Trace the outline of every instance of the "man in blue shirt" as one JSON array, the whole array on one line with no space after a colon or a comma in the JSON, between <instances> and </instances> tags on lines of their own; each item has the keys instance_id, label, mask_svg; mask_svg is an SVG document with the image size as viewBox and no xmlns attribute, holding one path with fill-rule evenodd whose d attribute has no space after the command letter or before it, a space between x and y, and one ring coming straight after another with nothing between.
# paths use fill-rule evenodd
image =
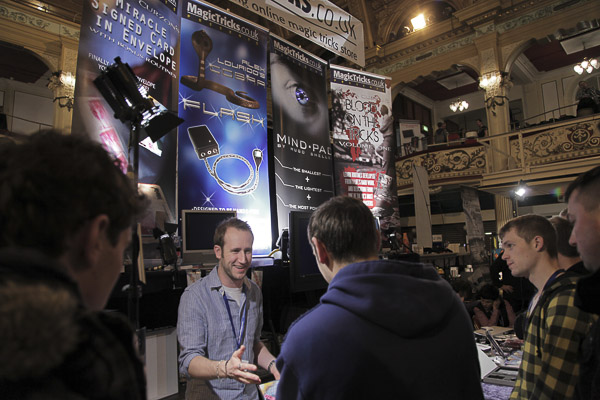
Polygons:
<instances>
[{"instance_id":1,"label":"man in blue shirt","mask_svg":"<svg viewBox=\"0 0 600 400\"><path fill-rule=\"evenodd\" d=\"M253 234L248 224L236 218L231 218L222 222L216 229L214 237L214 249L218 264L208 275L187 288L183 294L180 302L177 329L180 346L179 369L188 379L186 391L186 399L259 399L257 385L261 379L254 373L257 369L255 363L272 373L278 380L279 374L274 364L274 357L260 340L263 321L261 292L257 285L246 277L252 258Z\"/></svg>"}]
</instances>

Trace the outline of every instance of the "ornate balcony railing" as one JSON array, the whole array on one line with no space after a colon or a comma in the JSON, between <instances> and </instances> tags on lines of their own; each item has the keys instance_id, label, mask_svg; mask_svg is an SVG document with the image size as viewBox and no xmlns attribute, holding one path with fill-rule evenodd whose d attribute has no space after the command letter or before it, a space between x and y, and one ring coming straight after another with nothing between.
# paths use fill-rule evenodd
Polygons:
<instances>
[{"instance_id":1,"label":"ornate balcony railing","mask_svg":"<svg viewBox=\"0 0 600 400\"><path fill-rule=\"evenodd\" d=\"M429 146L428 150L410 154L397 159L396 164L398 190L406 189L412 186L413 165L423 166L427 170L431 184L444 184L461 183L469 180L477 181L487 173L503 171L493 171L491 157L504 157L510 160L506 164L511 169L521 169L525 174L532 166L541 166L596 156L600 156L600 113L591 116L561 121L478 139L469 139L459 142L452 142L446 145ZM500 140L508 141L508 154L493 146Z\"/></svg>"},{"instance_id":2,"label":"ornate balcony railing","mask_svg":"<svg viewBox=\"0 0 600 400\"><path fill-rule=\"evenodd\" d=\"M425 167L428 173L430 182L436 181L455 180L461 180L467 177L474 177L481 176L485 171L486 167L485 150L484 146L476 143L470 144L463 142L456 142L458 143L442 147L438 146L430 146L428 150L406 156L401 158L396 162L397 182L399 189L405 188L412 185L413 165L419 165Z\"/></svg>"},{"instance_id":3,"label":"ornate balcony railing","mask_svg":"<svg viewBox=\"0 0 600 400\"><path fill-rule=\"evenodd\" d=\"M550 126L542 131L522 131L522 140L513 137L509 140L510 146L510 153L519 165L541 165L596 155L600 153L600 131L598 125L598 117L592 119L588 118L584 121L574 119L571 123L554 126Z\"/></svg>"}]
</instances>

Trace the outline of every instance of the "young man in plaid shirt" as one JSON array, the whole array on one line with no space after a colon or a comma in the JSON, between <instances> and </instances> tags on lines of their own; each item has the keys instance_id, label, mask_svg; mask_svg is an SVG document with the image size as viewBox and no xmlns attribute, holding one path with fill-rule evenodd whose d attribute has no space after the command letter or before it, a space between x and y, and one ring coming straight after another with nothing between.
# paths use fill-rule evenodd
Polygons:
<instances>
[{"instance_id":1,"label":"young man in plaid shirt","mask_svg":"<svg viewBox=\"0 0 600 400\"><path fill-rule=\"evenodd\" d=\"M515 386L510 399L564 399L572 397L579 373L578 354L581 343L588 332L594 320L593 316L582 311L574 305L575 290L578 277L559 269L557 257L557 243L555 230L550 222L544 217L537 215L526 215L510 220L500 231L504 253L502 257L506 260L513 276L528 278L538 290L528 308L522 360Z\"/></svg>"}]
</instances>

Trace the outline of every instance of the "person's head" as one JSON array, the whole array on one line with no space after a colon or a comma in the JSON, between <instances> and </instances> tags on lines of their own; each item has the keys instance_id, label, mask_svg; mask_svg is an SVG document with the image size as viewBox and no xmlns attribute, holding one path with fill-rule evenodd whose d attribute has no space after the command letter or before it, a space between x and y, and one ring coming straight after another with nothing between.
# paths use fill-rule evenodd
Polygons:
<instances>
[{"instance_id":1,"label":"person's head","mask_svg":"<svg viewBox=\"0 0 600 400\"><path fill-rule=\"evenodd\" d=\"M504 251L502 257L506 262L513 276L518 277L528 277L537 267L542 257L547 257L551 259L556 259L557 255L556 242L556 233L552 225L545 217L539 215L527 214L513 219L507 222L501 229L499 233Z\"/></svg>"},{"instance_id":2,"label":"person's head","mask_svg":"<svg viewBox=\"0 0 600 400\"><path fill-rule=\"evenodd\" d=\"M64 135L54 131L48 131L20 140L18 144L3 144L0 149L0 247L17 247L34 249L51 259L57 260L78 283L84 302L93 309L103 309L123 264L122 255L130 241L130 230L134 220L145 211L147 199L137 191L133 184L122 172L118 161L114 160L99 144L81 135Z\"/></svg>"},{"instance_id":3,"label":"person's head","mask_svg":"<svg viewBox=\"0 0 600 400\"><path fill-rule=\"evenodd\" d=\"M438 122L437 125L438 128L441 128L443 126L443 122Z\"/></svg>"},{"instance_id":4,"label":"person's head","mask_svg":"<svg viewBox=\"0 0 600 400\"><path fill-rule=\"evenodd\" d=\"M557 250L558 254L568 258L575 258L580 257L576 246L570 244L569 241L571 234L572 230L572 226L570 222L566 219L559 216L555 216L550 219L551 224L554 226L556 232L557 238Z\"/></svg>"},{"instance_id":5,"label":"person's head","mask_svg":"<svg viewBox=\"0 0 600 400\"><path fill-rule=\"evenodd\" d=\"M481 119L477 119L476 122L479 127L483 126L483 123Z\"/></svg>"},{"instance_id":6,"label":"person's head","mask_svg":"<svg viewBox=\"0 0 600 400\"><path fill-rule=\"evenodd\" d=\"M494 286L490 284L486 284L482 286L478 293L478 296L480 300L481 305L487 310L491 310L494 302L500 297L499 290Z\"/></svg>"},{"instance_id":7,"label":"person's head","mask_svg":"<svg viewBox=\"0 0 600 400\"><path fill-rule=\"evenodd\" d=\"M222 284L227 287L241 287L252 260L252 249L254 236L248 223L237 218L230 218L221 222L215 230L214 237L214 250L216 258L219 260L218 269L218 274Z\"/></svg>"},{"instance_id":8,"label":"person's head","mask_svg":"<svg viewBox=\"0 0 600 400\"><path fill-rule=\"evenodd\" d=\"M587 82L585 81L580 81L578 84L579 87L583 89L587 88L589 86Z\"/></svg>"},{"instance_id":9,"label":"person's head","mask_svg":"<svg viewBox=\"0 0 600 400\"><path fill-rule=\"evenodd\" d=\"M335 274L331 269L335 265L341 267L354 262L378 258L378 253L380 245L380 234L376 227L374 216L367 206L361 200L346 196L338 196L330 199L319 206L311 216L307 230L308 238L312 245L320 269L325 278L329 282Z\"/></svg>"},{"instance_id":10,"label":"person's head","mask_svg":"<svg viewBox=\"0 0 600 400\"><path fill-rule=\"evenodd\" d=\"M600 165L582 174L574 181L569 185L565 193L565 198L568 204L568 219L573 225L571 236L569 240L571 244L576 246L586 268L591 271L595 271L600 270Z\"/></svg>"},{"instance_id":11,"label":"person's head","mask_svg":"<svg viewBox=\"0 0 600 400\"><path fill-rule=\"evenodd\" d=\"M469 281L462 279L454 280L451 285L454 290L459 296L463 302L470 300L473 291L472 286Z\"/></svg>"}]
</instances>

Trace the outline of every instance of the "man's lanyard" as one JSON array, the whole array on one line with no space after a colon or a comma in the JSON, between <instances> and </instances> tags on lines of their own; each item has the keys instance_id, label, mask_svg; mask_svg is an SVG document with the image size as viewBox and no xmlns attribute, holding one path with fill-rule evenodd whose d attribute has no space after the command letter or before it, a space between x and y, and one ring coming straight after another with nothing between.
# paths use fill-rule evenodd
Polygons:
<instances>
[{"instance_id":1,"label":"man's lanyard","mask_svg":"<svg viewBox=\"0 0 600 400\"><path fill-rule=\"evenodd\" d=\"M235 349L239 349L243 343L243 333L245 333L245 329L247 310L248 310L247 303L247 298L244 304L244 310L242 314L242 319L240 329L239 336L236 335L235 328L232 315L230 309L227 296L225 292L223 292L223 297L224 301L228 314L235 341L236 339L237 348Z\"/></svg>"},{"instance_id":2,"label":"man's lanyard","mask_svg":"<svg viewBox=\"0 0 600 400\"><path fill-rule=\"evenodd\" d=\"M565 272L565 270L563 269L558 269L550 276L548 280L544 286L543 290L546 290L555 280L559 274Z\"/></svg>"},{"instance_id":3,"label":"man's lanyard","mask_svg":"<svg viewBox=\"0 0 600 400\"><path fill-rule=\"evenodd\" d=\"M555 281L559 274L560 274L566 271L563 269L558 269L551 275L545 284L542 290L536 295L538 298L535 304L536 305L545 290ZM530 302L527 313L529 318L529 316L533 310L534 306L534 302L536 300L535 295Z\"/></svg>"}]
</instances>

